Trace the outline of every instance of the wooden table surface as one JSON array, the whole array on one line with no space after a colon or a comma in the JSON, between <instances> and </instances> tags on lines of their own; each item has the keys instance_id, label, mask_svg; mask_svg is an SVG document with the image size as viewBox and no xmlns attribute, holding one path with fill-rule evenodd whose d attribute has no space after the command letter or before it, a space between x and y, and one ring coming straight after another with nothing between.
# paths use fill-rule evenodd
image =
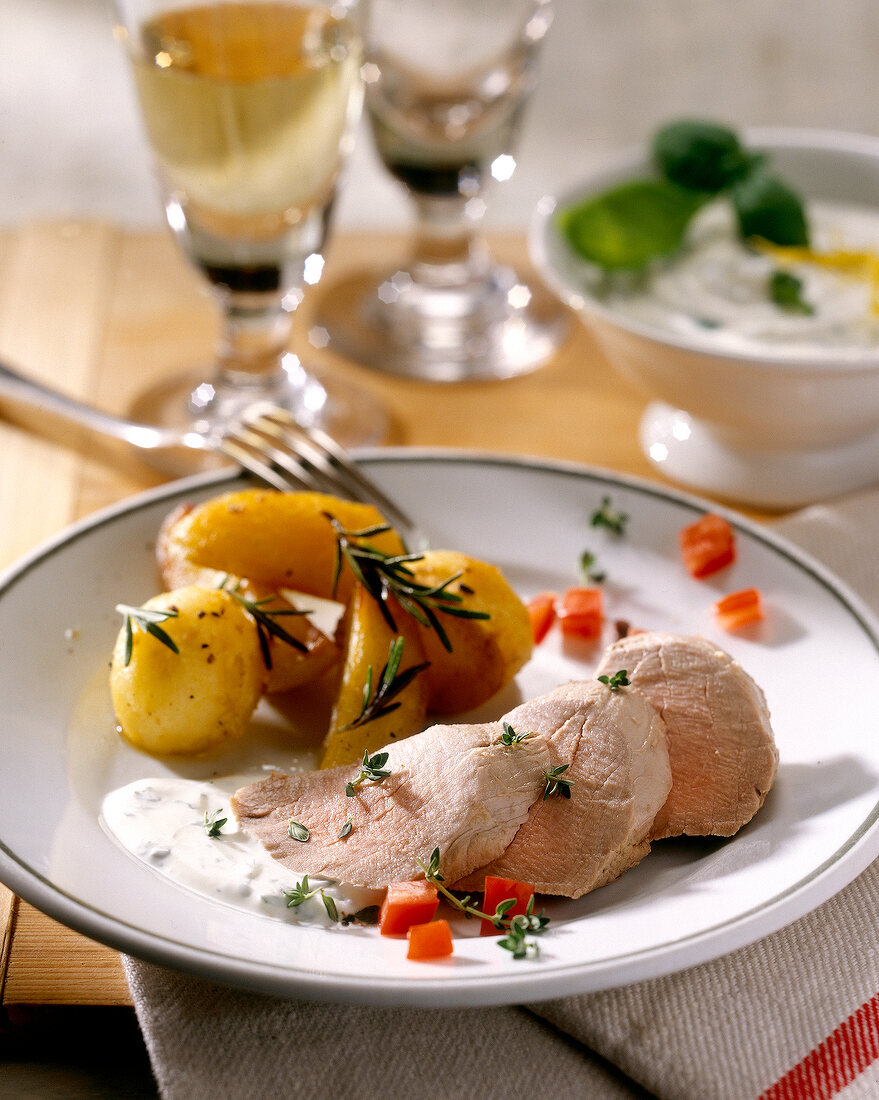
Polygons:
<instances>
[{"instance_id":1,"label":"wooden table surface","mask_svg":"<svg viewBox=\"0 0 879 1100\"><path fill-rule=\"evenodd\" d=\"M102 223L31 224L3 232L0 254L0 358L54 386L115 412L126 413L140 392L182 367L208 359L218 325L214 307L202 284L165 233L125 230ZM650 478L657 478L637 446L636 432L644 399L613 373L581 325L573 320L564 346L550 363L528 376L502 382L441 385L398 379L365 370L308 346L309 315L321 297L375 263L390 263L405 254L403 238L363 234L337 237L330 251L322 282L302 308L293 345L309 361L357 381L385 403L393 418L388 444L454 447L574 460ZM0 569L77 518L159 483L163 478L126 451L89 443L75 447L39 436L9 421L9 407L0 408ZM0 990L3 1005L128 1004L128 992L117 954L51 921L0 886ZM524 239L513 236L491 238L494 254L528 272Z\"/></svg>"}]
</instances>

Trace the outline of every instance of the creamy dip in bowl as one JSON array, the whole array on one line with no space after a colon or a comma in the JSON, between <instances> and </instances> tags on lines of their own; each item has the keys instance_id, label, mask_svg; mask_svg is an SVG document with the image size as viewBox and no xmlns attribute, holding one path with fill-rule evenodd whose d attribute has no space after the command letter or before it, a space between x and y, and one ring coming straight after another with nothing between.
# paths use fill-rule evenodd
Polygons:
<instances>
[{"instance_id":1,"label":"creamy dip in bowl","mask_svg":"<svg viewBox=\"0 0 879 1100\"><path fill-rule=\"evenodd\" d=\"M646 152L635 153L585 182L541 202L532 223L531 256L546 281L589 327L612 366L652 397L641 422L641 444L652 463L674 481L736 501L770 509L796 506L879 481L879 315L874 304L875 285L865 272L873 253L879 270L879 140L855 135L799 130L753 130L744 135L748 146L768 153L770 170L804 196L814 252L867 256L858 271L745 246L737 237L729 205L722 199L707 205L694 219L681 252L639 274L609 276L576 254L557 224L558 212L624 181L653 174ZM770 299L766 286L773 269L797 275L810 313L784 311Z\"/></svg>"}]
</instances>

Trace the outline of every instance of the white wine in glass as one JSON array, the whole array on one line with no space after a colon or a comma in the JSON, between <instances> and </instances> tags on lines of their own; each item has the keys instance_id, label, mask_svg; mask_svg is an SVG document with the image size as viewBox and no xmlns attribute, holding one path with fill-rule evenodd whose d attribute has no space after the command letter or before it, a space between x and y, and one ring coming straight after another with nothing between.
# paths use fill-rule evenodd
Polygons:
<instances>
[{"instance_id":1,"label":"white wine in glass","mask_svg":"<svg viewBox=\"0 0 879 1100\"><path fill-rule=\"evenodd\" d=\"M378 441L384 434L387 422L383 409L364 391L309 371L289 347L294 314L308 284L318 281L339 170L351 143L362 100L362 45L357 20L357 0L253 0L205 0L181 4L168 0L117 0L121 31L128 48L147 135L155 157L167 220L184 252L213 287L224 320L215 363L210 369L170 380L142 398L137 412L151 421L210 429L234 419L249 405L267 399L288 408L303 425L323 428L345 445Z\"/></svg>"},{"instance_id":2,"label":"white wine in glass","mask_svg":"<svg viewBox=\"0 0 879 1100\"><path fill-rule=\"evenodd\" d=\"M550 0L363 0L366 105L376 149L385 167L403 185L416 213L416 227L412 252L399 268L375 274L351 301L326 299L319 315L336 348L356 360L382 370L437 381L504 378L534 370L553 354L567 326L563 311L552 295L527 285L515 272L492 261L478 231L491 183L508 179L515 167L515 145L525 105L536 82L539 47L551 22Z\"/></svg>"}]
</instances>

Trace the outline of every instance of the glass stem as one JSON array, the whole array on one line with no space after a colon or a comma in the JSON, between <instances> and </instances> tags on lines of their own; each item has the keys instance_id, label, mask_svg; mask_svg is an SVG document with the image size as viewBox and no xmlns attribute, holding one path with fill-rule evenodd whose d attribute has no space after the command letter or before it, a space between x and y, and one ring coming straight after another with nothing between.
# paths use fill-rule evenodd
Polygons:
<instances>
[{"instance_id":1,"label":"glass stem","mask_svg":"<svg viewBox=\"0 0 879 1100\"><path fill-rule=\"evenodd\" d=\"M287 352L293 323L293 313L283 307L280 299L274 295L227 292L220 297L223 310L223 323L218 348L218 364L221 383L230 387L244 388L261 386L281 374L281 358Z\"/></svg>"},{"instance_id":2,"label":"glass stem","mask_svg":"<svg viewBox=\"0 0 879 1100\"><path fill-rule=\"evenodd\" d=\"M433 287L453 288L463 286L482 277L489 266L488 254L478 232L478 222L467 209L468 199L462 196L440 197L411 194L417 213L417 224L412 256L410 262L410 273L416 283Z\"/></svg>"}]
</instances>

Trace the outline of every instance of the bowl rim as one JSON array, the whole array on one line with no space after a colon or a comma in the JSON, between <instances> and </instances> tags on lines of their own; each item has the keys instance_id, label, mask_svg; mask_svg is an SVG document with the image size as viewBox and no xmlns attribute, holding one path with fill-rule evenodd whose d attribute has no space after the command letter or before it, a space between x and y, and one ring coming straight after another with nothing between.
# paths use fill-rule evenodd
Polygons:
<instances>
[{"instance_id":1,"label":"bowl rim","mask_svg":"<svg viewBox=\"0 0 879 1100\"><path fill-rule=\"evenodd\" d=\"M693 355L752 366L769 365L782 370L812 372L830 369L838 376L841 372L862 373L875 370L879 364L879 349L829 348L810 354L792 353L769 346L754 352L729 350L711 346L710 341L662 331L621 314L594 297L583 287L572 287L550 258L549 237L561 242L561 236L553 226L554 214L559 207L625 179L641 170L648 161L646 145L642 143L628 148L609 158L588 175L543 196L538 202L529 224L528 237L529 254L540 276L561 300L576 312L595 317L644 340ZM859 133L826 129L787 127L741 127L740 131L749 145L757 147L814 150L875 159L879 170L879 137Z\"/></svg>"}]
</instances>

